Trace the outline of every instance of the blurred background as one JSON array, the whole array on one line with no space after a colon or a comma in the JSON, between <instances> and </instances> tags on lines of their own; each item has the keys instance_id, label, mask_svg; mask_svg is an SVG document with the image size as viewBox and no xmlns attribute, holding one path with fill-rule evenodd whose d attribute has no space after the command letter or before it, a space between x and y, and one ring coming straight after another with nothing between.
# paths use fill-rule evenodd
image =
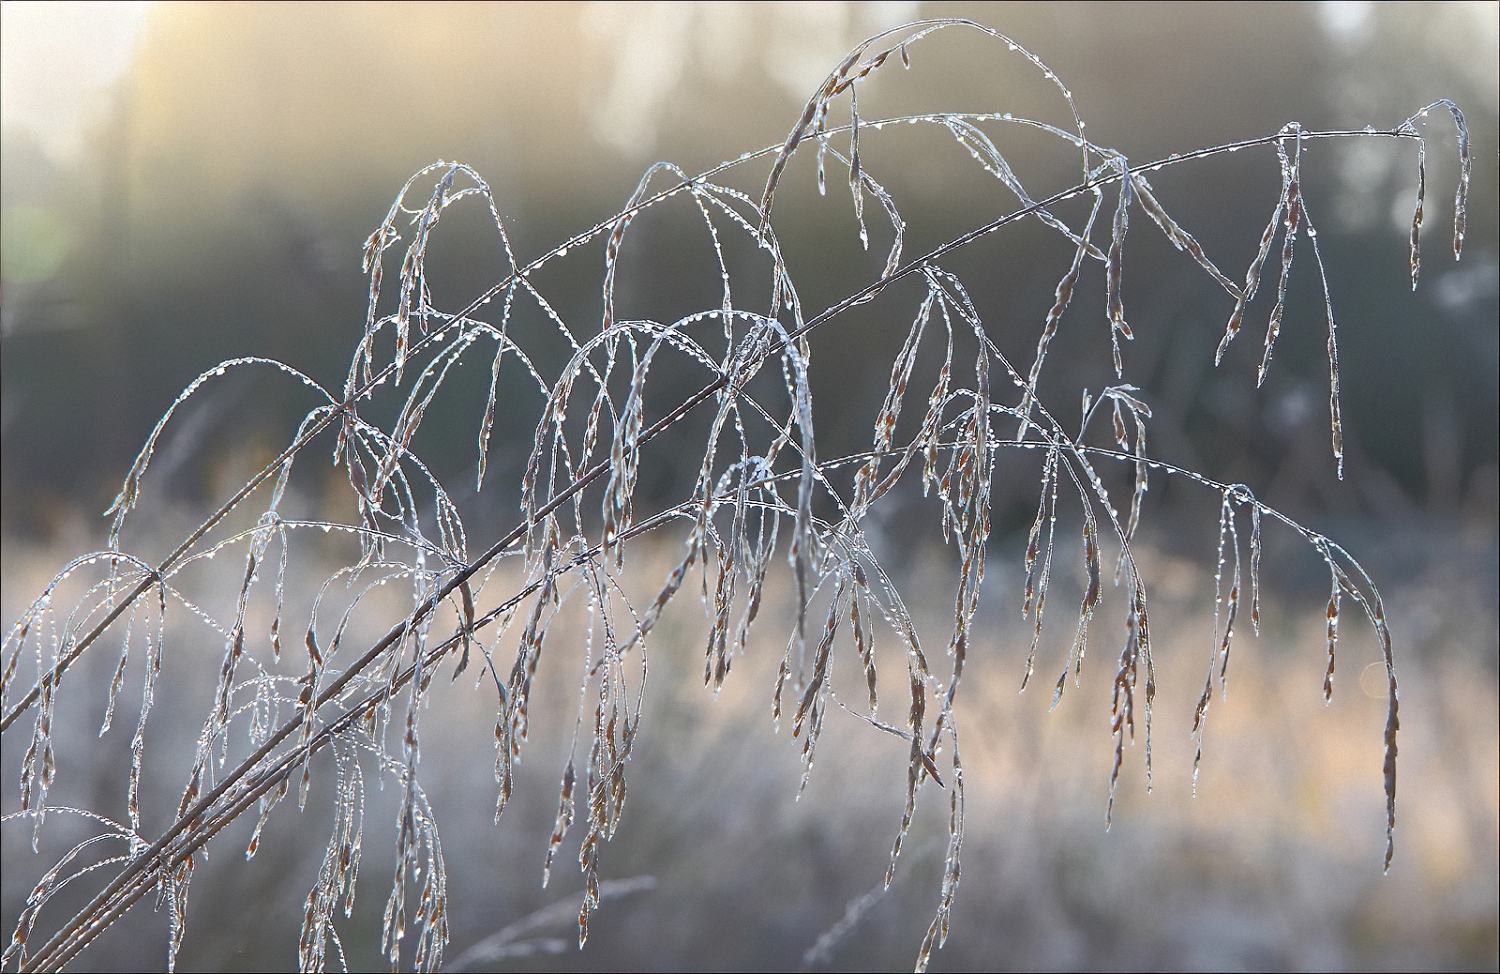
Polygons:
<instances>
[{"instance_id":1,"label":"blurred background","mask_svg":"<svg viewBox=\"0 0 1500 974\"><path fill-rule=\"evenodd\" d=\"M1322 708L1320 631L1327 578L1314 554L1268 539L1268 613L1277 628L1244 653L1194 800L1185 737L1209 639L1218 496L1177 482L1153 482L1142 545L1157 568L1165 702L1154 797L1132 778L1109 835L1101 827L1109 754L1106 669L1049 717L1041 694L1014 696L1025 654L1015 571L1036 501L1034 464L998 471L987 651L972 678L970 838L953 938L934 968L1495 968L1500 962L1497 910L1497 511L1500 507L1500 246L1497 242L1497 8L1494 4L1404 4L43 4L6 1L3 12L0 430L5 625L70 555L99 546L103 510L161 412L194 376L229 356L273 356L338 387L365 321L361 247L410 173L438 159L467 162L493 186L518 257L526 260L616 212L650 163L665 158L691 173L784 139L810 92L857 40L920 16L968 16L1006 33L1042 58L1071 88L1091 138L1140 162L1281 128L1390 127L1441 97L1465 110L1475 162L1463 262L1450 255L1457 149L1446 114L1429 119L1422 287L1411 292L1406 250L1417 174L1414 147L1391 139L1309 144L1302 180L1339 316L1347 475L1337 480L1329 453L1322 297L1304 241L1270 378L1255 387L1265 290L1221 369L1211 360L1230 307L1221 290L1137 213L1123 291L1137 340L1125 347L1126 373L1153 408L1152 453L1255 494L1347 546L1387 593L1403 676L1403 791L1396 867L1381 878L1380 702L1360 688L1374 649L1359 635L1333 707ZM936 899L944 814L931 800L904 873L887 896L869 901L899 816L903 770L862 727L836 731L801 802L794 747L770 734L765 674L748 664L716 702L697 688L696 628L688 613L654 671L655 741L633 761L631 811L607 855L614 876L655 875L658 884L607 906L586 952L512 957L503 964L595 968L908 967ZM577 886L538 890L535 870L555 806L555 761L542 756L510 826L489 825L488 716L455 711L451 743L423 750L455 872L451 957ZM309 403L249 373L211 388L168 434L149 483L164 543L284 444ZM288 811L249 868L232 848L210 866L241 886L197 885L184 968L291 967L296 923L324 833ZM864 118L928 111L1004 111L1066 124L1066 107L1029 67L957 34L914 47L910 72L890 65L859 91ZM1007 211L1009 201L954 143L902 131L861 144L867 166L903 208L910 256ZM1162 202L1234 279L1251 259L1280 184L1273 152L1261 150L1168 169L1152 178ZM817 333L813 356L819 439L826 455L863 449L911 312L877 303ZM878 274L886 245L873 202L871 252L862 251L842 180L818 197L809 160L798 161L777 198L777 234L812 312ZM1068 248L1026 224L951 257L1002 350L1028 363ZM639 254L621 293L629 314L664 319L718 302L718 281L691 224L670 213L641 220ZM941 633L949 565L914 490L879 525L918 604ZM459 374L429 414L419 451L444 481L470 483L483 367ZM1087 270L1041 394L1108 382L1101 274ZM460 498L471 538L484 545L508 528L534 416L500 428L485 489ZM453 307L501 276L491 230L453 220L431 260L442 306ZM1077 182L1076 163L1042 140L1020 136L1001 147L1036 199ZM159 966L165 923L140 909L93 966ZM568 321L598 320L598 259L557 269L547 292ZM667 442L641 489L659 505L692 484ZM13 918L33 879L14 872L27 838L6 827L5 918ZM79 781L111 767L104 747L71 757ZM354 922L377 930L383 890L369 888ZM339 486L308 477L296 486L313 503ZM825 954L806 953L861 901ZM6 740L6 809L14 807L13 741ZM763 164L739 188L758 194Z\"/></svg>"}]
</instances>

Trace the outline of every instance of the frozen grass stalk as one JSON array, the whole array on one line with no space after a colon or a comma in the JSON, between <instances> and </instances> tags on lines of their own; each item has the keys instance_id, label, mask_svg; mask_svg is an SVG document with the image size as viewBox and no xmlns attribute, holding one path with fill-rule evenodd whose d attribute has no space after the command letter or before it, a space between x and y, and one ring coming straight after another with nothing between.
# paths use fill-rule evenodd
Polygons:
<instances>
[{"instance_id":1,"label":"frozen grass stalk","mask_svg":"<svg viewBox=\"0 0 1500 974\"><path fill-rule=\"evenodd\" d=\"M1382 600L1368 574L1336 543L1257 501L1250 489L1153 459L1145 449L1150 406L1125 379L1123 269L1133 207L1227 293L1229 320L1215 362L1242 328L1278 232L1282 261L1256 381L1269 371L1300 234L1307 236L1325 295L1333 462L1343 475L1333 294L1300 180L1301 148L1315 140L1382 137L1415 142L1420 184L1411 230L1410 280L1417 286L1427 145L1417 126L1430 110L1446 109L1457 127L1461 174L1455 204L1454 257L1461 255L1470 167L1468 131L1458 107L1439 101L1389 130L1309 131L1293 121L1276 133L1133 165L1115 149L1090 142L1070 91L1042 61L1005 36L974 22L944 18L888 30L857 45L819 85L785 139L693 176L664 163L650 168L621 211L527 263L515 255L491 187L468 165L440 161L413 174L364 248L369 310L342 390L328 390L288 364L255 358L230 359L194 380L153 429L113 504L109 548L67 565L5 636L2 730L31 736L21 767L20 816L39 837L50 812L95 822L97 833L46 871L17 919L3 963L18 970L59 970L141 899L156 896L169 913L169 969L183 941L191 875L209 840L253 807L260 821L246 855L255 855L264 823L293 784L303 805L315 775L333 778L333 829L305 905L297 957L306 971L344 963L337 913L352 910L366 831L367 776L391 781L400 797L381 948L392 965L440 969L450 912L440 829L420 780L421 712L440 665L474 673L495 704L497 816L512 794L549 627L567 611L587 613L588 661L579 674L579 710L541 880L573 825L583 827L578 943L609 890L602 863L626 801L626 764L647 720L642 701L652 627L683 589L701 589L706 610L705 683L721 687L757 620L766 579L784 555L796 597L786 642L772 708L801 748L806 783L826 717L846 713L906 742L906 798L883 887L890 884L920 797L929 784L948 794L948 844L935 914L916 954L919 971L946 939L960 875L965 800L957 696L978 608L990 531L990 486L998 464L1041 459L1036 512L1027 540L1023 610L1034 636L1021 687L1035 666L1059 529L1081 531L1088 581L1053 702L1083 668L1106 555L1129 608L1110 715L1116 743L1109 806L1141 704L1149 782L1153 672L1146 582L1131 551L1151 473L1187 480L1221 497L1215 631L1192 730L1200 758L1216 675L1221 695L1247 575L1252 626L1259 632L1262 523L1300 535L1329 567L1327 694L1331 694L1341 600L1356 603L1377 634L1388 678L1386 745L1387 867L1394 847L1397 686ZM319 397L288 446L157 564L126 551L121 530L139 498L159 436L184 401L230 372L279 370ZM477 464L481 489L502 389L534 388L538 404L515 527L477 553L450 493L412 448L428 408L459 361L488 354L489 392L478 413ZM988 37L996 57L1022 59L1066 107L1066 126L994 112L863 116L855 99L865 78L919 56L936 34L961 30ZM810 367L816 331L905 278L921 285L916 307L891 309L910 321L865 453L833 457L819 450ZM47 803L59 769L52 724L65 675L85 652L119 653L100 734L110 730L131 654L144 654L144 677L127 781L129 822ZM907 220L868 166L883 126L899 121L956 141L1016 199L1014 209L913 259L902 253ZM776 193L796 152L815 152L820 191L826 165L846 167L860 246L889 229L892 245L877 278L810 316L776 238ZM1257 147L1279 162L1283 186L1242 285L1224 274L1149 183L1145 173ZM169 619L206 618L224 638L219 678L172 824L155 837L143 832L139 789L153 701L173 675L161 648ZM1029 365L1008 361L945 258L971 243L1032 218L1067 239L1069 252ZM960 557L946 664L925 652L893 579L872 554L863 529L871 509L902 480L917 479L941 509L936 527ZM618 273L637 215L687 205L704 223L722 283L722 301L670 323L617 314ZM1042 371L1087 260L1104 264L1104 310L1118 384L1084 400L1077 432L1037 395ZM505 253L501 278L464 308L437 308L427 283L427 247L452 206L484 207ZM713 414L692 491L647 518L636 513L644 445L693 413ZM306 620L286 617L283 588L298 536L316 530L356 537L360 555L326 579ZM328 451L346 477L358 511L351 523L287 519L281 505L293 466ZM1001 151L1015 125L1041 131L1079 154L1078 184L1036 200ZM566 321L532 278L544 263L602 258L600 320ZM673 525L686 535L681 558L646 604L627 601L635 539ZM188 601L181 583L222 554L240 559L238 597L223 615ZM529 314L572 350L558 372L538 364L512 324ZM737 283L723 241L737 236L752 245L771 274L768 294ZM663 365L698 370L702 385L656 414L646 404ZM350 619L382 618L373 591L405 590L404 608L369 645L348 642ZM71 918L44 912L50 898L72 882L101 884ZM1134 475L1126 518L1097 470L1120 463ZM835 656L855 653L863 685L835 694ZM767 167L759 200L728 186L726 175ZM1087 220L1072 226L1056 214L1075 197L1089 204ZM879 692L898 697L902 721L877 720ZM252 599L276 606L267 632L252 629ZM1115 196L1107 239L1095 239L1106 195ZM509 559L525 580L507 589L496 566ZM383 426L369 418L389 398L395 418ZM854 469L852 489L835 488L832 472ZM933 377L916 367L922 354L942 361ZM866 226L866 194L880 203Z\"/></svg>"}]
</instances>

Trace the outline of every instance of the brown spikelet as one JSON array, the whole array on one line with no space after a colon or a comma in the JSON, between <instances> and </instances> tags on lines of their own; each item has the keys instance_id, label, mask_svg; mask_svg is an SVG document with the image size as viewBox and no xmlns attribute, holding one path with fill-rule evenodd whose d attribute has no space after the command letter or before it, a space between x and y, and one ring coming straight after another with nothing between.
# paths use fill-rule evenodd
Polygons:
<instances>
[{"instance_id":1,"label":"brown spikelet","mask_svg":"<svg viewBox=\"0 0 1500 974\"><path fill-rule=\"evenodd\" d=\"M1460 160L1460 172L1454 200L1454 230L1453 245L1455 261L1460 260L1467 224L1467 200L1472 168L1472 161L1470 151L1470 133L1463 113L1456 104L1446 98L1429 107L1445 107L1452 117L1456 127Z\"/></svg>"},{"instance_id":2,"label":"brown spikelet","mask_svg":"<svg viewBox=\"0 0 1500 974\"><path fill-rule=\"evenodd\" d=\"M1086 226L1069 268L1055 288L1053 304L1047 315L1030 372L1024 387L1022 402L1018 408L1021 418L1016 437L1016 442L1024 441L1029 426L1035 400L1035 392L1044 360L1061 318L1069 305L1084 259L1090 246L1089 239L1095 220L1102 205L1103 195L1096 193Z\"/></svg>"},{"instance_id":3,"label":"brown spikelet","mask_svg":"<svg viewBox=\"0 0 1500 974\"><path fill-rule=\"evenodd\" d=\"M759 208L760 224L763 233L769 223L772 204L777 186L788 162L810 127L823 110L828 99L832 97L849 70L856 64L862 48L855 48L825 80L804 107L803 113L786 138L774 161L763 192Z\"/></svg>"},{"instance_id":4,"label":"brown spikelet","mask_svg":"<svg viewBox=\"0 0 1500 974\"><path fill-rule=\"evenodd\" d=\"M944 946L949 932L952 908L961 875L960 856L964 831L964 808L963 775L956 736L954 740L953 775L954 784L950 796L950 814L947 849L939 905L920 946L914 969L919 972L926 971L933 951Z\"/></svg>"},{"instance_id":5,"label":"brown spikelet","mask_svg":"<svg viewBox=\"0 0 1500 974\"><path fill-rule=\"evenodd\" d=\"M793 721L793 737L799 736L806 718L812 710L827 679L832 647L844 610L843 602L846 590L845 584L841 581L831 603L823 634L816 649L811 677L808 681L799 702ZM811 757L810 745L812 738L810 733L804 754Z\"/></svg>"},{"instance_id":6,"label":"brown spikelet","mask_svg":"<svg viewBox=\"0 0 1500 974\"><path fill-rule=\"evenodd\" d=\"M1259 637L1260 631L1260 591L1259 572L1261 556L1261 506L1251 498L1250 504L1252 521L1252 530L1250 548L1251 619L1254 633Z\"/></svg>"},{"instance_id":7,"label":"brown spikelet","mask_svg":"<svg viewBox=\"0 0 1500 974\"><path fill-rule=\"evenodd\" d=\"M1101 595L1101 574L1097 532L1097 525L1090 505L1085 504L1085 516L1083 537L1087 583L1079 611L1079 616L1072 655L1072 664L1076 681L1081 678L1081 670L1086 652L1088 626Z\"/></svg>"},{"instance_id":8,"label":"brown spikelet","mask_svg":"<svg viewBox=\"0 0 1500 974\"><path fill-rule=\"evenodd\" d=\"M908 764L906 803L902 815L901 824L893 844L891 855L884 882L887 890L894 879L895 866L915 814L917 792L930 759L925 755L922 745L922 728L925 712L925 683L914 659L909 655L908 667L911 702L908 719L911 746Z\"/></svg>"},{"instance_id":9,"label":"brown spikelet","mask_svg":"<svg viewBox=\"0 0 1500 974\"><path fill-rule=\"evenodd\" d=\"M1297 136L1292 153L1288 154L1283 144L1278 142L1277 146L1284 172L1285 198L1281 270L1278 282L1276 302L1271 312L1264 343L1263 357L1257 373L1257 386L1263 385L1269 367L1274 346L1281 329L1290 271L1292 266L1295 242L1301 223L1300 169L1301 127L1292 122L1282 131Z\"/></svg>"},{"instance_id":10,"label":"brown spikelet","mask_svg":"<svg viewBox=\"0 0 1500 974\"><path fill-rule=\"evenodd\" d=\"M772 712L773 720L778 722L781 715L781 705L782 695L790 669L788 660L784 657L779 667L773 695L773 708Z\"/></svg>"},{"instance_id":11,"label":"brown spikelet","mask_svg":"<svg viewBox=\"0 0 1500 974\"><path fill-rule=\"evenodd\" d=\"M1288 201L1288 191L1284 173L1283 188L1276 207L1262 235L1259 247L1247 271L1244 286L1240 290L1235 305L1215 354L1215 366L1220 363L1230 343L1240 331L1246 307L1257 291L1263 267L1269 253Z\"/></svg>"},{"instance_id":12,"label":"brown spikelet","mask_svg":"<svg viewBox=\"0 0 1500 974\"><path fill-rule=\"evenodd\" d=\"M857 99L857 86L849 86L850 100L850 140L849 181L860 238L863 247L868 250L869 240L863 216L864 188L859 153L859 123Z\"/></svg>"},{"instance_id":13,"label":"brown spikelet","mask_svg":"<svg viewBox=\"0 0 1500 974\"><path fill-rule=\"evenodd\" d=\"M1114 756L1110 775L1109 794L1106 810L1106 829L1112 824L1112 809L1123 759L1126 736L1134 740L1134 710L1135 694L1141 662L1146 664L1148 676L1146 699L1147 730L1146 763L1149 789L1150 763L1150 709L1154 686L1150 681L1150 666L1146 624L1144 588L1137 584L1126 623L1127 635L1114 681L1111 709L1111 730L1115 743Z\"/></svg>"},{"instance_id":14,"label":"brown spikelet","mask_svg":"<svg viewBox=\"0 0 1500 974\"><path fill-rule=\"evenodd\" d=\"M127 623L121 654L110 682L105 712L98 735L102 738L111 727L117 696L124 681L125 671L129 655L130 639L134 621L135 612L133 607L130 619Z\"/></svg>"},{"instance_id":15,"label":"brown spikelet","mask_svg":"<svg viewBox=\"0 0 1500 974\"><path fill-rule=\"evenodd\" d=\"M1038 511L1028 546L1026 593L1023 614L1034 607L1035 614L1032 638L1021 687L1024 691L1034 670L1035 659L1042 631L1045 602L1055 538L1057 501L1057 453L1050 450L1044 468ZM1047 515L1045 550L1039 568L1036 558L1036 546L1040 539L1044 510ZM1055 693L1053 703L1055 708L1058 697Z\"/></svg>"},{"instance_id":16,"label":"brown spikelet","mask_svg":"<svg viewBox=\"0 0 1500 974\"><path fill-rule=\"evenodd\" d=\"M1329 405L1331 445L1338 478L1343 480L1343 435L1337 338L1337 328L1326 270L1315 230L1308 219L1308 232L1319 274L1325 301L1325 315L1328 327L1326 349L1329 368Z\"/></svg>"},{"instance_id":17,"label":"brown spikelet","mask_svg":"<svg viewBox=\"0 0 1500 974\"><path fill-rule=\"evenodd\" d=\"M574 815L574 801L573 794L575 782L574 764L570 757L563 774L559 790L559 805L544 862L542 886L547 887L555 854L572 823Z\"/></svg>"},{"instance_id":18,"label":"brown spikelet","mask_svg":"<svg viewBox=\"0 0 1500 974\"><path fill-rule=\"evenodd\" d=\"M1417 290L1420 267L1420 233L1423 220L1426 175L1425 142L1418 140L1418 180L1410 232L1410 253L1409 258L1412 291Z\"/></svg>"},{"instance_id":19,"label":"brown spikelet","mask_svg":"<svg viewBox=\"0 0 1500 974\"><path fill-rule=\"evenodd\" d=\"M1380 612L1380 604L1377 597L1375 604L1378 627L1386 669L1388 685L1388 713L1384 733L1384 746L1383 771L1387 810L1386 849L1383 868L1388 873L1394 852L1393 836L1395 823L1397 736L1399 728L1399 707L1398 688L1394 670L1392 649L1389 631Z\"/></svg>"},{"instance_id":20,"label":"brown spikelet","mask_svg":"<svg viewBox=\"0 0 1500 974\"><path fill-rule=\"evenodd\" d=\"M1328 658L1323 689L1326 702L1330 702L1333 694L1333 678L1335 663L1335 649L1338 638L1341 588L1336 579L1332 586L1326 613L1326 630Z\"/></svg>"},{"instance_id":21,"label":"brown spikelet","mask_svg":"<svg viewBox=\"0 0 1500 974\"><path fill-rule=\"evenodd\" d=\"M1171 217L1155 198L1149 184L1141 174L1133 173L1129 176L1136 199L1142 208L1162 230L1174 247L1189 254L1229 294L1238 299L1242 292L1206 255L1200 243Z\"/></svg>"},{"instance_id":22,"label":"brown spikelet","mask_svg":"<svg viewBox=\"0 0 1500 974\"><path fill-rule=\"evenodd\" d=\"M1114 366L1117 378L1123 376L1123 365L1119 345L1121 335L1128 340L1133 337L1125 318L1122 296L1123 256L1123 246L1128 227L1128 211L1132 196L1132 184L1123 156L1116 163L1121 173L1118 201L1113 220L1106 267L1106 311L1110 326Z\"/></svg>"},{"instance_id":23,"label":"brown spikelet","mask_svg":"<svg viewBox=\"0 0 1500 974\"><path fill-rule=\"evenodd\" d=\"M864 626L864 617L861 611L861 604L866 597L867 586L856 562L857 582L859 589L855 591L850 599L850 622L855 641L856 652L865 670L871 714L876 712L878 703L877 684L877 676L874 653L874 631Z\"/></svg>"}]
</instances>

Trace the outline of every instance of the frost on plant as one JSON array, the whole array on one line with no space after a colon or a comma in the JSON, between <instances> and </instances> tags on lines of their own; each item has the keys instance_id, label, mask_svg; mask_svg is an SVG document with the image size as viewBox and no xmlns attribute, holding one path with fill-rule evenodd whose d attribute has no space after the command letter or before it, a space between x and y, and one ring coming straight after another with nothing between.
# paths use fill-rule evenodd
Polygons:
<instances>
[{"instance_id":1,"label":"frost on plant","mask_svg":"<svg viewBox=\"0 0 1500 974\"><path fill-rule=\"evenodd\" d=\"M1041 473L1025 554L1024 615L1033 638L1021 685L1050 665L1054 703L1084 668L1090 625L1108 580L1124 592L1126 634L1113 684L1114 786L1140 721L1148 782L1154 677L1147 582L1130 551L1152 475L1184 478L1220 497L1215 622L1207 675L1191 728L1200 750L1216 680L1223 694L1235 629L1246 613L1259 631L1262 525L1300 535L1329 568L1327 693L1331 695L1341 602L1357 604L1375 631L1389 679L1385 755L1388 867L1394 846L1397 688L1383 603L1371 579L1340 545L1260 503L1249 489L1153 459L1146 446L1151 407L1127 377L1133 329L1122 300L1129 217L1136 210L1223 289L1228 322L1215 360L1257 314L1267 323L1257 381L1271 368L1295 256L1310 256L1325 295L1332 463L1343 470L1333 294L1301 178L1302 148L1315 139L1388 138L1415 143L1421 177L1411 231L1410 279L1417 285L1425 171L1424 115L1443 108L1458 127L1462 170L1455 208L1454 258L1462 249L1470 154L1463 114L1444 100L1386 130L1310 131L1293 121L1274 134L1138 163L1089 139L1069 88L1037 57L992 29L964 20L929 20L884 32L856 46L813 93L785 139L695 175L663 163L650 168L619 212L529 261L516 256L491 187L468 165L441 161L412 175L364 247L369 310L342 388L325 388L289 364L249 357L225 361L190 384L152 432L114 502L110 547L66 566L5 636L3 732L28 734L18 810L38 837L51 817L83 817L96 831L42 876L17 919L3 962L21 970L59 969L142 898L156 897L169 914L169 967L186 933L185 912L195 862L219 830L246 813L259 822L245 854L255 855L266 819L291 790L306 805L313 777L332 779L333 827L305 903L298 962L309 971L344 965L338 922L352 910L366 835L393 832L396 860L384 910L383 949L392 964L438 970L448 936L443 842L419 775L424 698L465 674L494 701L496 816L512 797L548 629L566 612L587 616L588 664L578 671L580 707L542 880L569 830L582 829L580 945L601 899L602 865L626 801L627 764L638 734L651 732L642 703L653 626L686 589L704 604L704 684L721 687L757 623L786 638L770 706L812 773L824 719L851 715L907 743L905 810L893 827L889 885L923 791L946 791L949 843L934 915L915 962L920 970L946 938L960 876L965 785L955 704L980 602L991 524L990 487L997 465L1038 457ZM319 397L284 450L157 563L124 548L122 529L146 484L156 442L182 402L235 369L278 369ZM522 409L534 427L514 526L499 539L471 539L450 492L412 448L427 410L461 360L489 364L488 393L477 412L477 487L483 490L497 416ZM874 72L901 72L942 31L980 32L997 58L1021 58L1067 110L1063 126L1005 112L861 116L858 90ZM868 147L899 123L957 143L1014 198L1013 210L920 256L908 254L900 202L868 167ZM846 173L859 241L888 248L880 275L823 310L807 309L777 239L777 193L797 152L815 155L818 190L827 192L827 169ZM1241 149L1262 149L1279 167L1282 187L1243 283L1224 272L1151 184L1149 173ZM119 654L100 733L109 732L117 708L134 719L126 822L47 801L59 770L52 723L68 670L87 652ZM822 330L850 309L874 301L907 327L865 452L833 456L820 449L810 368ZM1028 219L1069 242L1031 362L1007 359L946 256ZM153 702L174 677L162 647L169 618L206 626L223 649L218 678L171 825L157 836L142 828L140 785ZM873 508L904 479L938 500L937 530L959 555L947 646L923 645L895 582L873 553L863 527ZM720 300L672 322L630 318L617 294L635 217L665 207L691 208L719 270ZM1088 261L1100 263L1115 384L1082 396L1079 416L1037 396L1041 376ZM465 307L438 308L427 281L428 246L453 206L484 208L503 247L501 278ZM638 511L644 445L692 414L708 418L692 488L660 510ZM281 511L293 466L330 457L347 478L358 515L348 523L290 519ZM1025 187L1003 152L1017 126L1041 132L1077 153L1076 185L1040 198ZM339 532L357 540L358 556L326 577L305 618L288 610L289 567L306 532ZM1051 578L1080 534L1086 582L1065 660L1037 659ZM537 282L543 265L564 260L595 263L602 301L598 320L566 319ZM647 600L627 596L635 540L675 526L683 540L676 563ZM195 604L184 581L232 561L238 593L227 607ZM759 619L768 576L787 572L794 611L789 619ZM400 795L395 829L364 817L372 776ZM75 881L98 892L69 919L44 912L50 898ZM654 379L667 369L697 373L696 391L663 404ZM524 320L538 322L568 350L558 365L537 354ZM730 244L753 250L770 287L745 284ZM1274 306L1252 305L1280 235ZM834 654L853 654L861 684L834 689ZM1099 470L1118 464L1129 473L1128 499L1110 490ZM132 653L145 662L138 709L125 678ZM351 640L355 622L377 619L385 634L372 641ZM741 173L766 174L759 197L729 185ZM914 305L883 293L900 279L919 285ZM1086 204L1087 218L1070 223L1057 214L1073 199ZM271 605L265 626L251 603Z\"/></svg>"}]
</instances>

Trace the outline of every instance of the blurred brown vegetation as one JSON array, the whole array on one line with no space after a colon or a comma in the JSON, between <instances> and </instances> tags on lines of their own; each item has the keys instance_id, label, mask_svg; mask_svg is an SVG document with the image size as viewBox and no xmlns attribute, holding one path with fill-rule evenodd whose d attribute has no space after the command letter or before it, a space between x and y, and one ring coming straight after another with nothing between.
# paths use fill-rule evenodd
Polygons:
<instances>
[{"instance_id":1,"label":"blurred brown vegetation","mask_svg":"<svg viewBox=\"0 0 1500 974\"><path fill-rule=\"evenodd\" d=\"M993 565L960 710L967 786L964 870L952 935L932 969L1481 969L1496 966L1500 740L1493 577L1473 568L1490 555L1453 539L1450 556L1387 594L1399 652L1403 719L1396 864L1382 876L1383 808L1380 777L1383 683L1375 637L1351 621L1343 636L1333 704L1322 703L1323 605L1280 597L1267 605L1262 637L1238 637L1225 699L1214 701L1195 795L1188 730L1212 639L1212 579L1198 565L1149 548L1140 558L1153 583L1158 672L1153 793L1146 794L1140 741L1129 750L1111 831L1103 828L1112 747L1107 722L1111 647L1102 628L1078 689L1070 686L1053 712L1047 683L1017 696L1030 627L1018 623L1019 564ZM830 717L810 783L799 799L799 743L773 729L768 701L783 633L762 628L716 698L701 682L703 610L686 600L656 629L642 736L629 766L630 796L620 831L603 853L608 877L655 876L655 888L603 906L583 952L572 948L573 914L521 941L567 947L563 954L520 954L477 969L906 969L936 901L947 823L946 796L926 793L896 879L813 964L806 955L858 899L879 888L902 807L905 745L838 711ZM576 833L543 891L539 877L574 715L585 612L578 606L553 627L532 707L534 730L511 807L493 823L493 698L466 678L438 690L423 723L422 771L448 854L452 962L482 939L554 902L577 902ZM318 773L306 812L278 809L252 862L242 859L251 815L220 837L196 878L181 969L259 970L295 968L295 931L328 831L331 775ZM217 664L217 638L189 620L168 636L170 686L149 728L147 808L172 808ZM92 744L114 658L99 654L78 675L58 719L63 765L53 805L120 807L128 726ZM360 900L341 930L352 970L379 967L379 932L397 789L376 790L372 772ZM78 960L90 971L158 968L168 935L162 915L138 908ZM4 911L13 917L33 880L27 866L79 837L54 810L40 856L29 853L30 823L5 825ZM936 556L909 567L904 588L926 638L942 639L952 567ZM59 545L5 545L5 618L57 568ZM665 539L634 551L643 596L677 556ZM229 564L218 578L189 592L205 606L232 601L238 583ZM1062 664L1070 626L1043 642L1042 674ZM785 578L768 593L767 618L791 614ZM899 668L900 644L887 632L876 645L881 666ZM304 585L293 581L294 616L322 576L312 561ZM6 768L17 766L16 740L5 739ZM14 808L16 780L6 774L3 797ZM852 669L837 675L845 688L863 685ZM1297 560L1273 549L1268 565Z\"/></svg>"}]
</instances>

